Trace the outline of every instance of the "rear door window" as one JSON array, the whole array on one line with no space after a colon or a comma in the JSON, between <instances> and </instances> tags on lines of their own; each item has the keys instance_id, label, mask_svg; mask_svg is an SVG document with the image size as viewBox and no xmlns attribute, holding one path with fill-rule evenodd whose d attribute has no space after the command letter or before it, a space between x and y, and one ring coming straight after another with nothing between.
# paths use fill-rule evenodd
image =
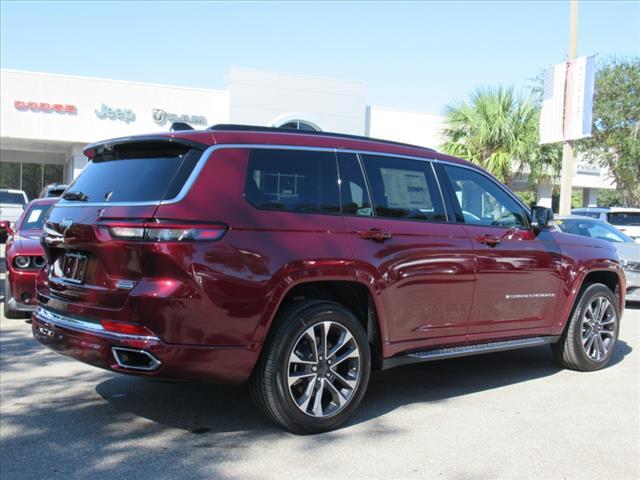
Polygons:
<instances>
[{"instance_id":1,"label":"rear door window","mask_svg":"<svg viewBox=\"0 0 640 480\"><path fill-rule=\"evenodd\" d=\"M335 153L328 151L319 151L279 149L254 149L251 151L245 187L245 195L250 204L259 209L275 210L295 212L327 213L336 214L340 213L340 196Z\"/></svg>"},{"instance_id":2,"label":"rear door window","mask_svg":"<svg viewBox=\"0 0 640 480\"><path fill-rule=\"evenodd\" d=\"M362 155L362 157L370 187L376 216L442 222L447 221L437 183L430 163L426 161L414 160L394 157L373 155Z\"/></svg>"},{"instance_id":3,"label":"rear door window","mask_svg":"<svg viewBox=\"0 0 640 480\"><path fill-rule=\"evenodd\" d=\"M72 185L68 188L67 192L81 192L86 196L88 202L112 203L117 202L157 202L176 197L184 185L202 153L200 150L179 145L165 143L159 145L137 146L133 148L123 148L118 151L100 156L91 161ZM60 203L72 203L62 198Z\"/></svg>"}]
</instances>

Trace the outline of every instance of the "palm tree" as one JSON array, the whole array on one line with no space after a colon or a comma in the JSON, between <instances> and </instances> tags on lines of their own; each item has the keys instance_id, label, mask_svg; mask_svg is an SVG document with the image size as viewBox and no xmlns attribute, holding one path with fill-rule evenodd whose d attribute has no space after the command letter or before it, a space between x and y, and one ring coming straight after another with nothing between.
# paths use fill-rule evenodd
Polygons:
<instances>
[{"instance_id":1,"label":"palm tree","mask_svg":"<svg viewBox=\"0 0 640 480\"><path fill-rule=\"evenodd\" d=\"M559 169L559 149L539 145L538 127L540 110L540 99L536 95L523 96L515 94L512 88L496 87L498 88L479 88L471 96L469 102L461 102L446 109L447 122L444 131L446 141L442 147L448 153L464 158L480 165L510 187L516 174L528 171L531 184L545 175L556 176Z\"/></svg>"}]
</instances>

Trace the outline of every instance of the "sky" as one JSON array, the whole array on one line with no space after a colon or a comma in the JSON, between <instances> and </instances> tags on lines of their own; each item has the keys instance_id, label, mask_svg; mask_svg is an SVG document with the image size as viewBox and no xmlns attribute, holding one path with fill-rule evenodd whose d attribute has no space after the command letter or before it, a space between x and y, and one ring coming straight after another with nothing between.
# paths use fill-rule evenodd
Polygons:
<instances>
[{"instance_id":1,"label":"sky","mask_svg":"<svg viewBox=\"0 0 640 480\"><path fill-rule=\"evenodd\" d=\"M508 85L524 90L544 67L563 61L568 54L569 1L503 2L328 2L177 2L57 1L34 2L0 1L0 67L5 68L217 89L225 89L225 71L233 66L330 77L365 82L368 87L367 104L443 114L445 106L466 98L478 86ZM578 55L597 54L601 60L611 55L640 57L640 1L579 1Z\"/></svg>"}]
</instances>

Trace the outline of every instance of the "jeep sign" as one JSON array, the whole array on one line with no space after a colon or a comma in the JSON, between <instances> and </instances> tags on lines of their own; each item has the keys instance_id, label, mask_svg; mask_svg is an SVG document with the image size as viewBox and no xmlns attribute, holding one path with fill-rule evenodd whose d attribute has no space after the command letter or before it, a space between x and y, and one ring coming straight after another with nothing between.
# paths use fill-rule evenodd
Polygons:
<instances>
[{"instance_id":1,"label":"jeep sign","mask_svg":"<svg viewBox=\"0 0 640 480\"><path fill-rule=\"evenodd\" d=\"M129 123L135 121L136 116L133 110L129 109L117 108L113 108L108 106L103 103L101 106L100 110L96 109L95 112L97 117L101 119L120 120Z\"/></svg>"}]
</instances>

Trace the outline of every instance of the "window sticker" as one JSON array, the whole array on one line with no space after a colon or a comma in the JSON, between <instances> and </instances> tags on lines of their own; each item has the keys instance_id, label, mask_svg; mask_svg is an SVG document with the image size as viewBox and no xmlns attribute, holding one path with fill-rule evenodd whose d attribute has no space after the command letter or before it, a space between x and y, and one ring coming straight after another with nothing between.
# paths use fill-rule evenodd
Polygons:
<instances>
[{"instance_id":1,"label":"window sticker","mask_svg":"<svg viewBox=\"0 0 640 480\"><path fill-rule=\"evenodd\" d=\"M27 223L32 223L37 222L40 217L42 213L42 209L33 209L35 210L31 211L27 221Z\"/></svg>"},{"instance_id":2,"label":"window sticker","mask_svg":"<svg viewBox=\"0 0 640 480\"><path fill-rule=\"evenodd\" d=\"M432 209L426 178L423 172L412 170L405 170L382 168L380 170L384 185L387 198L388 208L417 209Z\"/></svg>"}]
</instances>

